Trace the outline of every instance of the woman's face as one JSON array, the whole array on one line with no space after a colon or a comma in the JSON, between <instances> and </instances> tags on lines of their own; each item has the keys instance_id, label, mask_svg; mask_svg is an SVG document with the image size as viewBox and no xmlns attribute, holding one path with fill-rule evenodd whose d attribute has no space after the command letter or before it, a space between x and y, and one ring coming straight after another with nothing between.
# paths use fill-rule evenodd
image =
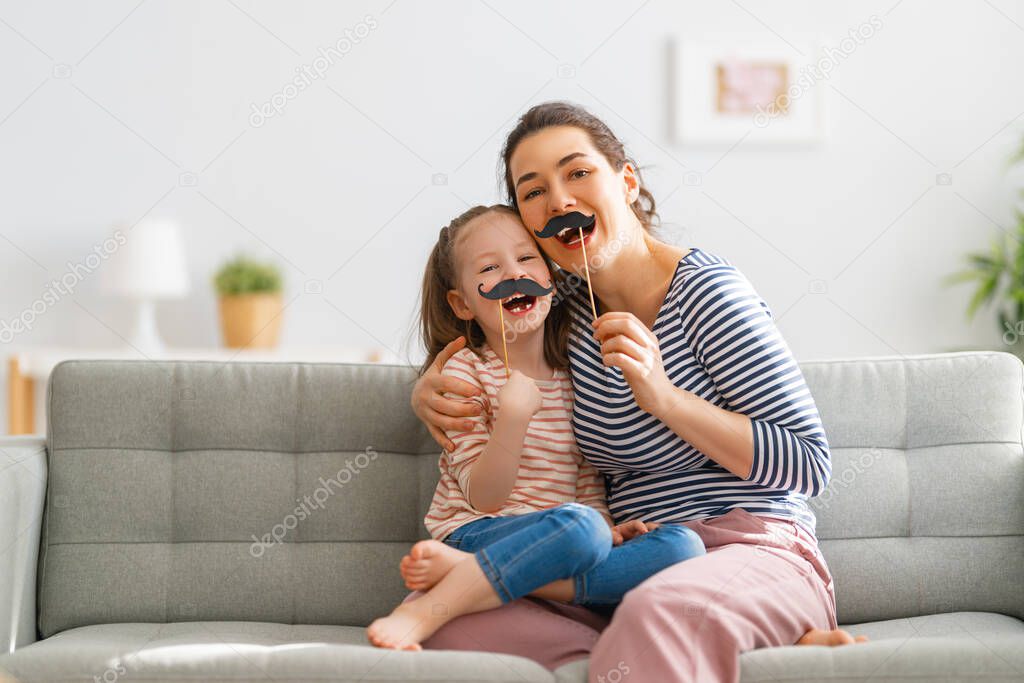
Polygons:
<instances>
[{"instance_id":1,"label":"woman's face","mask_svg":"<svg viewBox=\"0 0 1024 683\"><path fill-rule=\"evenodd\" d=\"M638 183L632 167L628 164L620 171L614 170L602 153L595 148L587 132L574 126L556 126L546 128L523 139L515 149L509 161L509 168L521 218L529 231L541 231L553 217L576 211L595 218L593 228L584 228L583 244L590 260L616 240L621 242L635 236L634 231L643 229L629 206L638 198ZM563 269L582 272L583 256L578 230L558 236L538 239L542 251Z\"/></svg>"}]
</instances>

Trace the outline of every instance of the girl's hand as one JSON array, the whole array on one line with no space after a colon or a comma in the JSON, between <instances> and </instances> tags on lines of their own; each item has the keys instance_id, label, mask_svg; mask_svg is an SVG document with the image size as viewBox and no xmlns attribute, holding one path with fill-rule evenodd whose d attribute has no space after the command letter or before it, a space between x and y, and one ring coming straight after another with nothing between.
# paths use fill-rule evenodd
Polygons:
<instances>
[{"instance_id":1,"label":"girl's hand","mask_svg":"<svg viewBox=\"0 0 1024 683\"><path fill-rule=\"evenodd\" d=\"M614 546L620 545L624 542L653 530L659 526L657 522L645 523L639 520L632 520L612 527L612 537Z\"/></svg>"},{"instance_id":2,"label":"girl's hand","mask_svg":"<svg viewBox=\"0 0 1024 683\"><path fill-rule=\"evenodd\" d=\"M657 337L636 316L628 312L615 311L602 314L593 323L595 339L601 344L602 361L604 365L621 369L639 407L657 418L673 398L675 387L668 378L664 368Z\"/></svg>"},{"instance_id":3,"label":"girl's hand","mask_svg":"<svg viewBox=\"0 0 1024 683\"><path fill-rule=\"evenodd\" d=\"M512 370L507 381L498 391L498 396L500 411L509 413L526 418L532 418L540 409L542 405L542 395L534 380L517 370Z\"/></svg>"},{"instance_id":4,"label":"girl's hand","mask_svg":"<svg viewBox=\"0 0 1024 683\"><path fill-rule=\"evenodd\" d=\"M441 370L452 355L465 346L465 337L461 336L451 342L439 353L429 369L417 381L412 392L411 405L415 414L427 427L431 435L440 446L451 453L456 447L446 436L445 430L458 431L468 431L474 428L474 423L458 418L479 415L482 410L477 403L461 402L444 396L445 391L467 398L480 395L480 390L466 382L449 376L442 375Z\"/></svg>"}]
</instances>

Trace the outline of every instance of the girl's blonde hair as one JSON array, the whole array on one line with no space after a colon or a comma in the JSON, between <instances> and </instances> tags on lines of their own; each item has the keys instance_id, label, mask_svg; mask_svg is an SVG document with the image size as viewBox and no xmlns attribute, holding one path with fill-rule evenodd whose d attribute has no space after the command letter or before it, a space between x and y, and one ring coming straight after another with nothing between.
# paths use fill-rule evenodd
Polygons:
<instances>
[{"instance_id":1,"label":"girl's blonde hair","mask_svg":"<svg viewBox=\"0 0 1024 683\"><path fill-rule=\"evenodd\" d=\"M458 287L456 272L455 251L467 225L475 219L491 213L508 215L520 221L518 213L507 205L498 204L490 206L478 205L461 214L440 230L438 240L430 254L424 274L421 296L422 302L420 316L422 341L427 352L427 359L418 371L420 375L427 371L439 352L450 342L459 336L465 336L468 347L482 358L482 346L485 340L483 331L475 320L461 320L455 314L447 300L447 292ZM569 315L565 305L560 305L558 294L563 289L559 287L554 294L551 308L545 321L544 338L544 353L546 362L554 368L568 369L568 343ZM563 277L551 261L543 255L556 284Z\"/></svg>"}]
</instances>

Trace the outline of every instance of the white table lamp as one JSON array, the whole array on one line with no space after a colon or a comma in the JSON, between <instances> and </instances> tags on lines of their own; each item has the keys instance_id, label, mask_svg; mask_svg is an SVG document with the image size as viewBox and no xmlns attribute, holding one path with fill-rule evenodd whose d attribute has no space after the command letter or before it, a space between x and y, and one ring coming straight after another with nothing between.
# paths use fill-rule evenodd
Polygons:
<instances>
[{"instance_id":1,"label":"white table lamp","mask_svg":"<svg viewBox=\"0 0 1024 683\"><path fill-rule=\"evenodd\" d=\"M158 354L165 349L156 325L155 304L156 300L180 298L189 292L188 277L180 231L177 223L164 219L143 220L125 233L127 239L104 269L106 291L134 300L137 308L135 329L130 341L131 346L147 355Z\"/></svg>"}]
</instances>

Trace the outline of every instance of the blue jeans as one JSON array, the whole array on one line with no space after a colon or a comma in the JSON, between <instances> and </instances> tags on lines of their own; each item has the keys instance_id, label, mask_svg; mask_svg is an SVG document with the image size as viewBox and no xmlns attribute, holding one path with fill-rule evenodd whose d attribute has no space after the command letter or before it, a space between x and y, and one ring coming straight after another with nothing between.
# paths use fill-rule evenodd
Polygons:
<instances>
[{"instance_id":1,"label":"blue jeans","mask_svg":"<svg viewBox=\"0 0 1024 683\"><path fill-rule=\"evenodd\" d=\"M676 563L704 554L706 550L699 536L686 526L667 524L613 548L610 530L603 518L594 508L577 503L567 503L550 509L523 515L479 519L457 528L444 541L447 545L474 554L485 575L504 604L557 580L573 578L575 587L573 603L587 606L617 605L627 592L654 574Z\"/></svg>"}]
</instances>

